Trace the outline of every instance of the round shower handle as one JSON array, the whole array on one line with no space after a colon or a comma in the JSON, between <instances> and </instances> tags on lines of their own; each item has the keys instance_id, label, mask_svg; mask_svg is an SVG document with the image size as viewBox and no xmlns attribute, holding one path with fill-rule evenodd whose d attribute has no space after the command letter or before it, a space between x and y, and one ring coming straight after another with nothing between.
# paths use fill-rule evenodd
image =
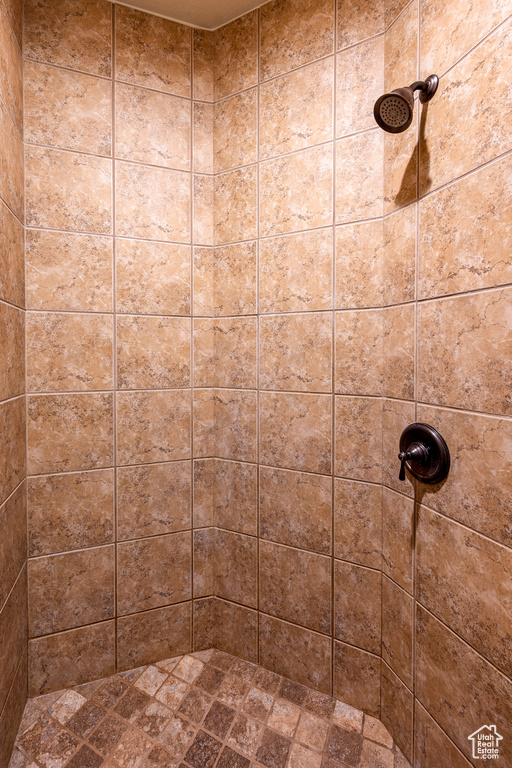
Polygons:
<instances>
[{"instance_id":1,"label":"round shower handle","mask_svg":"<svg viewBox=\"0 0 512 768\"><path fill-rule=\"evenodd\" d=\"M429 484L436 484L445 479L450 469L450 455L448 447L445 441L438 431L430 425L418 422L411 424L404 429L400 438L400 452L398 457L401 463L399 478L400 482L405 480L405 468L409 471L411 475L422 482Z\"/></svg>"}]
</instances>

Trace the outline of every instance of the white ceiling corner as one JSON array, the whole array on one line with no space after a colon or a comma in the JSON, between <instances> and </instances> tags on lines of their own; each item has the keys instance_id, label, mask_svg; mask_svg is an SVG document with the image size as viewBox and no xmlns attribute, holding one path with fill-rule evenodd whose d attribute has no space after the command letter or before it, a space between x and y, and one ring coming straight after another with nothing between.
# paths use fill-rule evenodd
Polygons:
<instances>
[{"instance_id":1,"label":"white ceiling corner","mask_svg":"<svg viewBox=\"0 0 512 768\"><path fill-rule=\"evenodd\" d=\"M120 4L144 11L191 26L211 30L218 28L265 3L260 0L135 0L131 2L121 2Z\"/></svg>"}]
</instances>

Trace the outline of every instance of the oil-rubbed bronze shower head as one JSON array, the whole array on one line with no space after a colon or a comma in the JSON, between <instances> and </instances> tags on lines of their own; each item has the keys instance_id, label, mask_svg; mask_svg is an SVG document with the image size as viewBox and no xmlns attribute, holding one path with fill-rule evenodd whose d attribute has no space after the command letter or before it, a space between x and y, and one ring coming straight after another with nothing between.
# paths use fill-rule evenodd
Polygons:
<instances>
[{"instance_id":1,"label":"oil-rubbed bronze shower head","mask_svg":"<svg viewBox=\"0 0 512 768\"><path fill-rule=\"evenodd\" d=\"M439 81L437 75L431 75L424 81L417 81L410 86L397 89L380 97L374 105L374 116L377 123L383 130L392 133L399 133L405 131L410 125L413 119L414 101L414 91L420 90L419 98L422 103L426 103L433 97L437 90Z\"/></svg>"}]
</instances>

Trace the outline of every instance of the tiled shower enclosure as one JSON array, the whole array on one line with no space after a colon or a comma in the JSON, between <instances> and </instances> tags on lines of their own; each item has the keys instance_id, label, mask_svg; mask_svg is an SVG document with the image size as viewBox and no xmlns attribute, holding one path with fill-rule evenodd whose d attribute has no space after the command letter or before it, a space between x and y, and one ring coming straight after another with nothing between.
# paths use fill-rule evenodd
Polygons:
<instances>
[{"instance_id":1,"label":"tiled shower enclosure","mask_svg":"<svg viewBox=\"0 0 512 768\"><path fill-rule=\"evenodd\" d=\"M512 505L511 118L512 0L373 0L273 0L215 31L200 30L104 0L25 0L0 0L0 766L7 765L27 696L48 694L183 654L215 647L380 718L414 768L464 768L475 765L468 736L484 724L495 723L502 737L499 766L512 765ZM405 425L424 420L444 434L453 462L446 482L430 488L399 481L398 440ZM390 135L376 127L372 107L378 95L436 72L440 90L404 134Z\"/></svg>"}]
</instances>

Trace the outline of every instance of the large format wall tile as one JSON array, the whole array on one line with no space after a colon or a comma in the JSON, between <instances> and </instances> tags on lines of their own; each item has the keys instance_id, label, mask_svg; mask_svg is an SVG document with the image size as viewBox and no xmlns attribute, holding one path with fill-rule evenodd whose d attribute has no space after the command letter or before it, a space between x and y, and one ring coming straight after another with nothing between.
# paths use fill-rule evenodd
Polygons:
<instances>
[{"instance_id":1,"label":"large format wall tile","mask_svg":"<svg viewBox=\"0 0 512 768\"><path fill-rule=\"evenodd\" d=\"M257 223L256 218L257 196L257 171L254 165L246 168L229 172L215 177L214 188L214 211L215 243L220 244L252 239L256 236Z\"/></svg>"},{"instance_id":2,"label":"large format wall tile","mask_svg":"<svg viewBox=\"0 0 512 768\"><path fill-rule=\"evenodd\" d=\"M111 199L112 177L111 161L107 159L32 146L27 146L25 154L26 196L26 225L30 226L106 234L112 231L112 203Z\"/></svg>"},{"instance_id":3,"label":"large format wall tile","mask_svg":"<svg viewBox=\"0 0 512 768\"><path fill-rule=\"evenodd\" d=\"M413 204L395 212L385 218L383 224L383 247L381 280L383 304L389 305L407 302L415 300L416 250L417 206Z\"/></svg>"},{"instance_id":4,"label":"large format wall tile","mask_svg":"<svg viewBox=\"0 0 512 768\"><path fill-rule=\"evenodd\" d=\"M27 413L28 469L31 474L99 468L111 466L113 461L113 396L109 394L88 394L78 394L34 395L28 398Z\"/></svg>"},{"instance_id":5,"label":"large format wall tile","mask_svg":"<svg viewBox=\"0 0 512 768\"><path fill-rule=\"evenodd\" d=\"M383 392L385 396L404 399L413 399L415 392L415 332L416 328L415 307L413 303L405 306L390 307L383 310L383 361L382 365L383 381Z\"/></svg>"},{"instance_id":6,"label":"large format wall tile","mask_svg":"<svg viewBox=\"0 0 512 768\"><path fill-rule=\"evenodd\" d=\"M258 11L252 11L217 30L214 34L213 68L214 78L214 95L217 100L257 84L258 77L257 56L258 22Z\"/></svg>"},{"instance_id":7,"label":"large format wall tile","mask_svg":"<svg viewBox=\"0 0 512 768\"><path fill-rule=\"evenodd\" d=\"M510 303L511 292L507 289L422 303L419 310L418 371L418 397L424 402L453 406L504 415L512 415L512 370L504 361L509 359L512 354L512 313Z\"/></svg>"},{"instance_id":8,"label":"large format wall tile","mask_svg":"<svg viewBox=\"0 0 512 768\"><path fill-rule=\"evenodd\" d=\"M255 318L219 318L215 320L202 319L194 321L194 386L203 387L213 386L217 387L254 388L256 383L257 339L257 323Z\"/></svg>"},{"instance_id":9,"label":"large format wall tile","mask_svg":"<svg viewBox=\"0 0 512 768\"><path fill-rule=\"evenodd\" d=\"M112 288L112 238L78 234L35 230L27 229L26 234L26 243L25 252L27 276L27 309L38 310L109 312L113 307Z\"/></svg>"},{"instance_id":10,"label":"large format wall tile","mask_svg":"<svg viewBox=\"0 0 512 768\"><path fill-rule=\"evenodd\" d=\"M213 174L214 170L214 109L213 104L200 102L193 102L193 170L197 173Z\"/></svg>"},{"instance_id":11,"label":"large format wall tile","mask_svg":"<svg viewBox=\"0 0 512 768\"><path fill-rule=\"evenodd\" d=\"M349 563L334 560L334 634L337 639L371 652L378 654L381 648L381 606L382 596L380 572Z\"/></svg>"},{"instance_id":12,"label":"large format wall tile","mask_svg":"<svg viewBox=\"0 0 512 768\"><path fill-rule=\"evenodd\" d=\"M376 100L383 92L384 46L384 37L380 36L348 49L336 55L337 79L336 97L337 101L336 112L336 137L342 136L374 127L373 106Z\"/></svg>"},{"instance_id":13,"label":"large format wall tile","mask_svg":"<svg viewBox=\"0 0 512 768\"><path fill-rule=\"evenodd\" d=\"M382 158L384 137L380 129L341 139L336 142L336 182L335 223L339 224L359 220L378 217L383 214L383 162Z\"/></svg>"},{"instance_id":14,"label":"large format wall tile","mask_svg":"<svg viewBox=\"0 0 512 768\"><path fill-rule=\"evenodd\" d=\"M189 174L169 169L157 168L119 161L116 165L116 233L120 235L183 243L190 242L191 224L191 198Z\"/></svg>"},{"instance_id":15,"label":"large format wall tile","mask_svg":"<svg viewBox=\"0 0 512 768\"><path fill-rule=\"evenodd\" d=\"M23 219L24 180L23 161L23 141L2 101L0 101L0 134L2 138L0 145L0 195L3 200L11 209L20 221Z\"/></svg>"},{"instance_id":16,"label":"large format wall tile","mask_svg":"<svg viewBox=\"0 0 512 768\"><path fill-rule=\"evenodd\" d=\"M207 279L211 282L213 290L211 313L216 316L223 315L247 315L256 313L257 259L256 253L257 247L255 242L239 243L215 248L213 258L213 275ZM197 314L203 314L202 310Z\"/></svg>"},{"instance_id":17,"label":"large format wall tile","mask_svg":"<svg viewBox=\"0 0 512 768\"><path fill-rule=\"evenodd\" d=\"M265 389L321 392L328 392L332 390L332 319L329 313L308 314L303 314L262 317L259 323L259 386Z\"/></svg>"},{"instance_id":18,"label":"large format wall tile","mask_svg":"<svg viewBox=\"0 0 512 768\"><path fill-rule=\"evenodd\" d=\"M381 567L382 533L382 491L381 486L336 478L334 482L334 556L339 558L377 569Z\"/></svg>"},{"instance_id":19,"label":"large format wall tile","mask_svg":"<svg viewBox=\"0 0 512 768\"><path fill-rule=\"evenodd\" d=\"M29 634L33 637L60 631L109 619L114 617L114 546L102 547L32 559L28 563L29 615ZM48 610L50 604L52 609Z\"/></svg>"},{"instance_id":20,"label":"large format wall tile","mask_svg":"<svg viewBox=\"0 0 512 768\"><path fill-rule=\"evenodd\" d=\"M335 231L336 245L336 264L335 309L351 309L369 307L379 307L383 302L384 298L382 286L383 274L383 223L380 219L375 221L363 222L336 227Z\"/></svg>"},{"instance_id":21,"label":"large format wall tile","mask_svg":"<svg viewBox=\"0 0 512 768\"><path fill-rule=\"evenodd\" d=\"M333 86L333 57L320 61L264 84L260 86L260 155L262 159L304 148L332 140Z\"/></svg>"},{"instance_id":22,"label":"large format wall tile","mask_svg":"<svg viewBox=\"0 0 512 768\"><path fill-rule=\"evenodd\" d=\"M0 37L2 54L0 58L0 94L9 111L12 118L21 134L23 129L23 65L20 47L16 34L8 18L9 14L4 4L0 13ZM19 13L20 17L22 13L21 7Z\"/></svg>"},{"instance_id":23,"label":"large format wall tile","mask_svg":"<svg viewBox=\"0 0 512 768\"><path fill-rule=\"evenodd\" d=\"M413 598L401 589L392 581L384 576L382 588L382 658L412 691L413 685L413 623L414 603Z\"/></svg>"},{"instance_id":24,"label":"large format wall tile","mask_svg":"<svg viewBox=\"0 0 512 768\"><path fill-rule=\"evenodd\" d=\"M214 107L213 140L213 154L215 173L255 162L257 158L257 89L252 89L216 103Z\"/></svg>"},{"instance_id":25,"label":"large format wall tile","mask_svg":"<svg viewBox=\"0 0 512 768\"><path fill-rule=\"evenodd\" d=\"M349 397L336 396L335 401L335 475L374 482L380 482L382 477L382 404L378 398Z\"/></svg>"},{"instance_id":26,"label":"large format wall tile","mask_svg":"<svg viewBox=\"0 0 512 768\"><path fill-rule=\"evenodd\" d=\"M24 236L24 229L22 225L5 204L0 199L0 298L21 307L25 305L25 279L23 246Z\"/></svg>"},{"instance_id":27,"label":"large format wall tile","mask_svg":"<svg viewBox=\"0 0 512 768\"><path fill-rule=\"evenodd\" d=\"M191 114L191 106L189 100L166 94L118 83L116 87L116 142L115 151L116 157L181 170L190 170Z\"/></svg>"},{"instance_id":28,"label":"large format wall tile","mask_svg":"<svg viewBox=\"0 0 512 768\"><path fill-rule=\"evenodd\" d=\"M324 145L261 163L260 168L260 235L270 235L315 228L332 224L332 145Z\"/></svg>"},{"instance_id":29,"label":"large format wall tile","mask_svg":"<svg viewBox=\"0 0 512 768\"><path fill-rule=\"evenodd\" d=\"M118 622L117 647L117 665L119 670L128 670L138 666L186 653L191 650L191 602L186 602L119 618Z\"/></svg>"},{"instance_id":30,"label":"large format wall tile","mask_svg":"<svg viewBox=\"0 0 512 768\"><path fill-rule=\"evenodd\" d=\"M7 601L0 613L0 707L3 709L20 660L26 651L27 637L27 608L26 604L27 586L26 568L20 573Z\"/></svg>"},{"instance_id":31,"label":"large format wall tile","mask_svg":"<svg viewBox=\"0 0 512 768\"><path fill-rule=\"evenodd\" d=\"M111 152L112 114L112 85L108 80L37 63L26 60L24 67L24 137L26 142L109 156Z\"/></svg>"},{"instance_id":32,"label":"large format wall tile","mask_svg":"<svg viewBox=\"0 0 512 768\"><path fill-rule=\"evenodd\" d=\"M28 516L29 556L34 557L42 555L112 543L114 535L114 470L104 470L32 477L28 481Z\"/></svg>"},{"instance_id":33,"label":"large format wall tile","mask_svg":"<svg viewBox=\"0 0 512 768\"><path fill-rule=\"evenodd\" d=\"M382 551L383 565L382 569L385 574L395 581L404 589L412 594L413 588L413 558L414 536L414 504L412 500L384 488L383 493L383 506L382 510L383 532Z\"/></svg>"},{"instance_id":34,"label":"large format wall tile","mask_svg":"<svg viewBox=\"0 0 512 768\"><path fill-rule=\"evenodd\" d=\"M215 177L208 175L195 175L193 178L193 202L194 210L193 233L193 241L197 244L207 245L212 246L215 241L215 212L214 208L215 192Z\"/></svg>"},{"instance_id":35,"label":"large format wall tile","mask_svg":"<svg viewBox=\"0 0 512 768\"><path fill-rule=\"evenodd\" d=\"M336 312L335 372L335 391L340 394L363 395L382 395L383 365L383 313L379 310L365 310L363 311Z\"/></svg>"},{"instance_id":36,"label":"large format wall tile","mask_svg":"<svg viewBox=\"0 0 512 768\"><path fill-rule=\"evenodd\" d=\"M24 392L25 366L25 314L22 310L2 302L0 306L0 400L16 397Z\"/></svg>"},{"instance_id":37,"label":"large format wall tile","mask_svg":"<svg viewBox=\"0 0 512 768\"><path fill-rule=\"evenodd\" d=\"M384 31L385 21L385 12L387 4L384 0L366 0L362 2L353 0L337 0L337 48L342 49L376 35Z\"/></svg>"},{"instance_id":38,"label":"large format wall tile","mask_svg":"<svg viewBox=\"0 0 512 768\"><path fill-rule=\"evenodd\" d=\"M415 713L415 733L416 737L414 758L417 768L427 768L431 765L440 765L442 760L448 760L451 768L470 768L470 763L454 745L435 721L420 704L416 702Z\"/></svg>"},{"instance_id":39,"label":"large format wall tile","mask_svg":"<svg viewBox=\"0 0 512 768\"><path fill-rule=\"evenodd\" d=\"M472 51L443 78L435 98L429 105L420 155L420 177L422 193L438 187L496 157L512 147L512 140L509 129L510 119L510 104L507 96L509 79L512 33L512 21L509 20ZM467 116L464 132L460 130L461 115Z\"/></svg>"},{"instance_id":40,"label":"large format wall tile","mask_svg":"<svg viewBox=\"0 0 512 768\"><path fill-rule=\"evenodd\" d=\"M116 79L184 97L190 96L190 68L191 28L160 17L127 7L116 5Z\"/></svg>"},{"instance_id":41,"label":"large format wall tile","mask_svg":"<svg viewBox=\"0 0 512 768\"><path fill-rule=\"evenodd\" d=\"M25 477L27 461L26 452L26 413L24 396L0 404L0 431L4 437L0 446L0 500L6 499Z\"/></svg>"},{"instance_id":42,"label":"large format wall tile","mask_svg":"<svg viewBox=\"0 0 512 768\"><path fill-rule=\"evenodd\" d=\"M257 604L257 583L258 575L257 542L256 538L220 529L217 534L216 545L214 556L215 562L215 594L222 598L255 608Z\"/></svg>"},{"instance_id":43,"label":"large format wall tile","mask_svg":"<svg viewBox=\"0 0 512 768\"><path fill-rule=\"evenodd\" d=\"M53 313L27 313L27 391L38 392L96 390L107 390L113 388L113 316L105 315L69 313Z\"/></svg>"},{"instance_id":44,"label":"large format wall tile","mask_svg":"<svg viewBox=\"0 0 512 768\"><path fill-rule=\"evenodd\" d=\"M257 469L255 465L218 459L214 463L214 478L213 511L215 523L220 527L247 534L257 535Z\"/></svg>"},{"instance_id":45,"label":"large format wall tile","mask_svg":"<svg viewBox=\"0 0 512 768\"><path fill-rule=\"evenodd\" d=\"M512 158L507 157L427 197L420 203L419 276L420 299L490 287L512 282L512 265L508 257L512 244Z\"/></svg>"},{"instance_id":46,"label":"large format wall tile","mask_svg":"<svg viewBox=\"0 0 512 768\"><path fill-rule=\"evenodd\" d=\"M334 45L334 8L331 0L296 0L292 3L274 0L262 7L260 13L260 55L261 77L265 80L332 53Z\"/></svg>"},{"instance_id":47,"label":"large format wall tile","mask_svg":"<svg viewBox=\"0 0 512 768\"><path fill-rule=\"evenodd\" d=\"M386 399L382 403L382 480L384 485L410 497L414 496L414 481L411 475L406 471L406 478L403 482L399 480L400 464L397 451L401 434L406 426L416 421L415 408L414 402ZM425 420L418 416L419 421Z\"/></svg>"},{"instance_id":48,"label":"large format wall tile","mask_svg":"<svg viewBox=\"0 0 512 768\"><path fill-rule=\"evenodd\" d=\"M418 0L412 0L385 33L384 66L384 88L386 92L408 85L416 80L417 64L418 57L417 53L418 47ZM420 108L417 103L416 109Z\"/></svg>"},{"instance_id":49,"label":"large format wall tile","mask_svg":"<svg viewBox=\"0 0 512 768\"><path fill-rule=\"evenodd\" d=\"M26 57L49 63L98 75L109 77L111 72L111 8L102 0L63 0L51 0L43 5L37 0L28 0L24 9L24 52Z\"/></svg>"},{"instance_id":50,"label":"large format wall tile","mask_svg":"<svg viewBox=\"0 0 512 768\"><path fill-rule=\"evenodd\" d=\"M193 98L199 100L207 102L213 102L214 98L214 53L216 49L215 42L215 33L209 30L196 29L193 30Z\"/></svg>"},{"instance_id":51,"label":"large format wall tile","mask_svg":"<svg viewBox=\"0 0 512 768\"><path fill-rule=\"evenodd\" d=\"M26 500L26 484L20 484L16 490L5 502L0 508L0 525L3 532L0 548L0 609L1 609L22 569L26 558L27 546L27 540L26 521L27 517Z\"/></svg>"},{"instance_id":52,"label":"large format wall tile","mask_svg":"<svg viewBox=\"0 0 512 768\"><path fill-rule=\"evenodd\" d=\"M261 313L278 312L297 312L309 310L324 310L332 308L332 229L322 229L285 236L260 240L259 248L259 308Z\"/></svg>"},{"instance_id":53,"label":"large format wall tile","mask_svg":"<svg viewBox=\"0 0 512 768\"><path fill-rule=\"evenodd\" d=\"M362 650L335 640L334 648L333 692L335 697L358 709L362 708L368 714L376 717L380 716L380 657Z\"/></svg>"},{"instance_id":54,"label":"large format wall tile","mask_svg":"<svg viewBox=\"0 0 512 768\"><path fill-rule=\"evenodd\" d=\"M217 605L216 624L216 643L218 648L228 653L234 654L255 664L258 659L258 616L257 612L246 607L221 600L216 600Z\"/></svg>"},{"instance_id":55,"label":"large format wall tile","mask_svg":"<svg viewBox=\"0 0 512 768\"><path fill-rule=\"evenodd\" d=\"M386 664L382 661L381 666L381 718L382 722L394 736L398 745L408 760L412 760L414 696L411 692Z\"/></svg>"},{"instance_id":56,"label":"large format wall tile","mask_svg":"<svg viewBox=\"0 0 512 768\"><path fill-rule=\"evenodd\" d=\"M327 477L284 470L260 467L260 488L259 503L260 507L259 528L260 536L283 544L326 554L331 554L331 480Z\"/></svg>"}]
</instances>

